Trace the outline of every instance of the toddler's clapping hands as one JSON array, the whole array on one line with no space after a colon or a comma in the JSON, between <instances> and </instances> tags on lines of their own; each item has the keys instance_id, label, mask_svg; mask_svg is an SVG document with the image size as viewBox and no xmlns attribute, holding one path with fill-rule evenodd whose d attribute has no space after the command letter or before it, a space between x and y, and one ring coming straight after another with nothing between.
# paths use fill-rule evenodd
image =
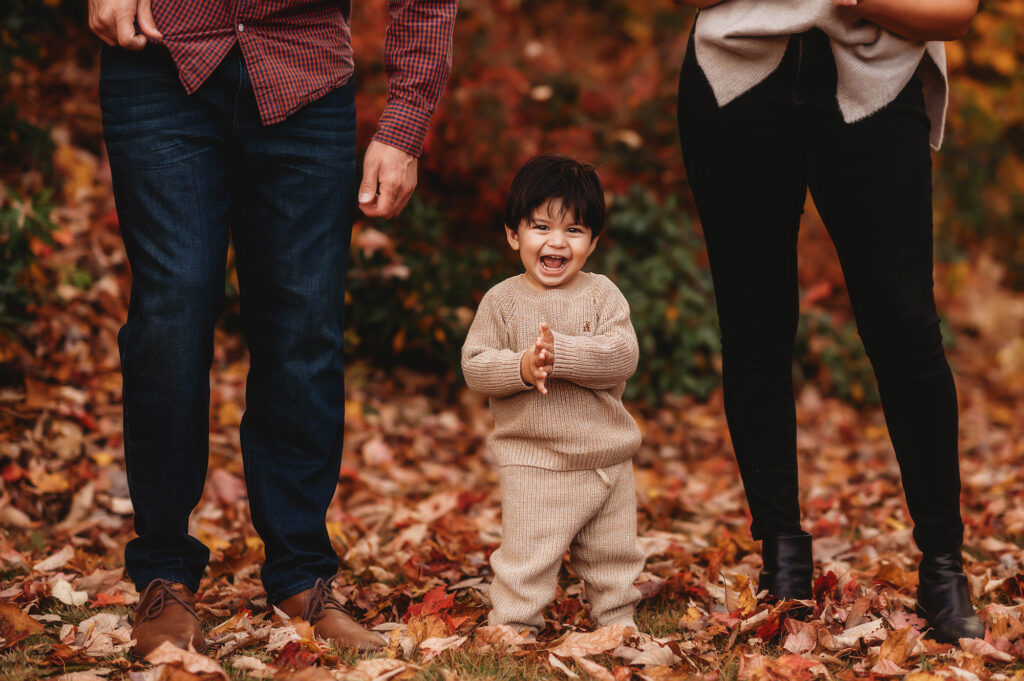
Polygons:
<instances>
[{"instance_id":1,"label":"toddler's clapping hands","mask_svg":"<svg viewBox=\"0 0 1024 681\"><path fill-rule=\"evenodd\" d=\"M533 346L523 354L520 367L522 379L527 383L535 385L542 394L548 393L545 383L553 368L554 356L554 341L552 332L546 323L542 322L539 325L539 333Z\"/></svg>"}]
</instances>

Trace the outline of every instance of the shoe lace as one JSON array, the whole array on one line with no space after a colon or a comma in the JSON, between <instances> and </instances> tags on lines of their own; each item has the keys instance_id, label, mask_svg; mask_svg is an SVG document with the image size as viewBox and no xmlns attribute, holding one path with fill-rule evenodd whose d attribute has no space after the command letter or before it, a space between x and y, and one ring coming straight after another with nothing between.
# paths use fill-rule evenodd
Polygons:
<instances>
[{"instance_id":1,"label":"shoe lace","mask_svg":"<svg viewBox=\"0 0 1024 681\"><path fill-rule=\"evenodd\" d=\"M137 622L143 622L158 617L170 602L174 601L181 605L194 617L198 620L199 616L193 606L183 599L172 587L175 583L166 579L156 579L148 584L140 597L140 606L145 605L141 610L136 612Z\"/></svg>"},{"instance_id":2,"label":"shoe lace","mask_svg":"<svg viewBox=\"0 0 1024 681\"><path fill-rule=\"evenodd\" d=\"M319 578L314 584L309 600L300 616L301 619L314 624L323 616L326 609L332 609L345 613L343 606L334 593L332 586L334 577L326 580Z\"/></svg>"}]
</instances>

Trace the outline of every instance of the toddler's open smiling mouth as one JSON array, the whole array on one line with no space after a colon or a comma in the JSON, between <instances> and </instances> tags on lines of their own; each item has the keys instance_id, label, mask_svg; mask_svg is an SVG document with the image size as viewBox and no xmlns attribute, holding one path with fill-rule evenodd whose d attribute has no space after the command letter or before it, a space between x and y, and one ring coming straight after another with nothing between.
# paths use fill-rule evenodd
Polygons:
<instances>
[{"instance_id":1,"label":"toddler's open smiling mouth","mask_svg":"<svg viewBox=\"0 0 1024 681\"><path fill-rule=\"evenodd\" d=\"M567 258L559 256L542 256L540 259L540 263L542 268L545 272L556 273L564 270L568 260Z\"/></svg>"}]
</instances>

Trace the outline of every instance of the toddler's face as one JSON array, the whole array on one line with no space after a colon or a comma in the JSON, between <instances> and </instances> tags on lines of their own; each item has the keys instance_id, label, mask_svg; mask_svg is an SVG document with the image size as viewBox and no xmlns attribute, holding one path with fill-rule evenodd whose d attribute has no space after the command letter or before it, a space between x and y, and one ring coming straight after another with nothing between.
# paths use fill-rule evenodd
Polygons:
<instances>
[{"instance_id":1,"label":"toddler's face","mask_svg":"<svg viewBox=\"0 0 1024 681\"><path fill-rule=\"evenodd\" d=\"M544 203L536 209L530 218L523 220L515 231L506 226L507 237L512 249L518 251L524 266L528 282L540 290L567 286L573 281L596 246L598 239L593 237L591 228L574 223L573 215L567 211L563 211L561 202L556 199Z\"/></svg>"}]
</instances>

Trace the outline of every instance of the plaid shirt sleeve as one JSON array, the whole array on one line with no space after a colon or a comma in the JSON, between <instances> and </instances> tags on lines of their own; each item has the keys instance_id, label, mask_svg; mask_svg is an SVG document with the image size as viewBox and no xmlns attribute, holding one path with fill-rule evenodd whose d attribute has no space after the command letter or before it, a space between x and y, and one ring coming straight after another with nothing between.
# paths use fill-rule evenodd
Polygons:
<instances>
[{"instance_id":1,"label":"plaid shirt sleeve","mask_svg":"<svg viewBox=\"0 0 1024 681\"><path fill-rule=\"evenodd\" d=\"M415 156L420 156L431 116L444 88L451 70L452 38L458 0L388 0L390 19L385 42L385 70L388 81L388 98L373 139L400 149Z\"/></svg>"}]
</instances>

